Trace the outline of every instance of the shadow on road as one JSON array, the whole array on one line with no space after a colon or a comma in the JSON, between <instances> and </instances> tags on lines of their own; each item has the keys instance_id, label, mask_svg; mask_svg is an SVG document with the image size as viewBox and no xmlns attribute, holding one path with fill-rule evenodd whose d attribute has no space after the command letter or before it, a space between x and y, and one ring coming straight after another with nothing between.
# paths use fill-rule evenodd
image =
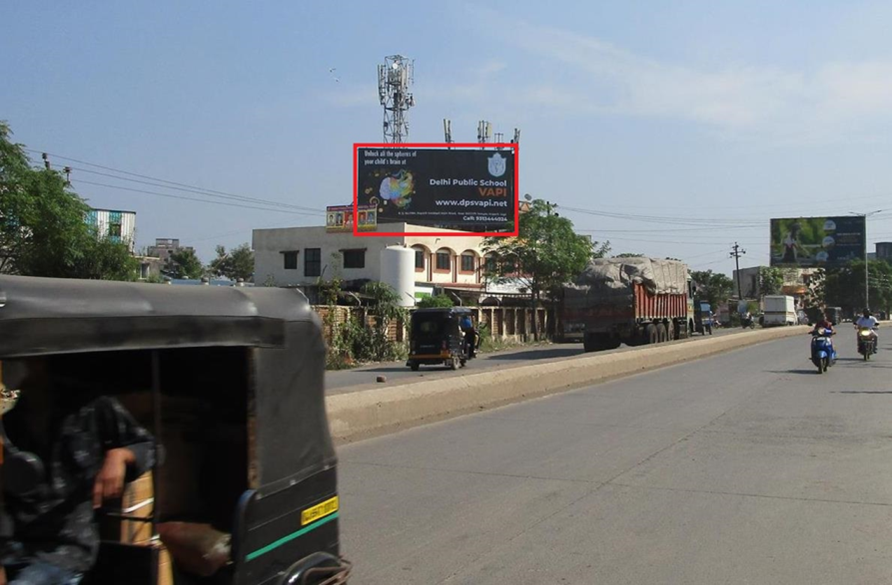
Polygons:
<instances>
[{"instance_id":1,"label":"shadow on road","mask_svg":"<svg viewBox=\"0 0 892 585\"><path fill-rule=\"evenodd\" d=\"M892 394L892 391L835 391L830 393L851 394Z\"/></svg>"},{"instance_id":2,"label":"shadow on road","mask_svg":"<svg viewBox=\"0 0 892 585\"><path fill-rule=\"evenodd\" d=\"M409 371L409 368L403 365L404 366L385 366L373 368L365 368L361 369L353 370L353 372L358 373L387 373L404 372Z\"/></svg>"},{"instance_id":3,"label":"shadow on road","mask_svg":"<svg viewBox=\"0 0 892 585\"><path fill-rule=\"evenodd\" d=\"M779 370L770 370L766 371L767 373L782 374L797 374L806 375L804 374L813 375L818 375L817 369L816 367L811 369L801 369Z\"/></svg>"},{"instance_id":4,"label":"shadow on road","mask_svg":"<svg viewBox=\"0 0 892 585\"><path fill-rule=\"evenodd\" d=\"M509 353L503 355L493 354L486 357L486 359L509 360L527 360L559 358L581 355L585 352L579 348L571 348L567 348L540 350L532 350Z\"/></svg>"}]
</instances>

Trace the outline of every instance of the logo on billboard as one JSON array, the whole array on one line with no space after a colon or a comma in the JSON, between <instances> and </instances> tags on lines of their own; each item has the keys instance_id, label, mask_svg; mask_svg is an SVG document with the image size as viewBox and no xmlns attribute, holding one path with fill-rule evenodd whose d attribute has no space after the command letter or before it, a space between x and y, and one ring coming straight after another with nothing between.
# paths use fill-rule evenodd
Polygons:
<instances>
[{"instance_id":1,"label":"logo on billboard","mask_svg":"<svg viewBox=\"0 0 892 585\"><path fill-rule=\"evenodd\" d=\"M507 166L505 157L498 153L494 153L488 160L488 170L491 175L495 177L501 177L505 173Z\"/></svg>"}]
</instances>

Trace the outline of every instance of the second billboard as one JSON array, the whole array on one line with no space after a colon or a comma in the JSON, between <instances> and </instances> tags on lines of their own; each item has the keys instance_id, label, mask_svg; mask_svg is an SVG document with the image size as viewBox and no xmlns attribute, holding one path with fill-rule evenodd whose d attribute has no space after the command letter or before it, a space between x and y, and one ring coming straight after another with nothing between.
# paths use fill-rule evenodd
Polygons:
<instances>
[{"instance_id":1,"label":"second billboard","mask_svg":"<svg viewBox=\"0 0 892 585\"><path fill-rule=\"evenodd\" d=\"M783 267L823 267L842 266L855 259L863 259L865 254L865 216L841 216L839 217L822 217L771 219L771 265Z\"/></svg>"}]
</instances>

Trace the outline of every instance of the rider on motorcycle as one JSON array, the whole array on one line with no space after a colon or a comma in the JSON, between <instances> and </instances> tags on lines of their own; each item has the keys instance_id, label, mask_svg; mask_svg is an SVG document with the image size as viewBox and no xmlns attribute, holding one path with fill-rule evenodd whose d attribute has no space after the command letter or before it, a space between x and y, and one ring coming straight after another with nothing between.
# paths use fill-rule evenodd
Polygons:
<instances>
[{"instance_id":1,"label":"rider on motorcycle","mask_svg":"<svg viewBox=\"0 0 892 585\"><path fill-rule=\"evenodd\" d=\"M877 353L878 340L878 336L875 329L878 327L878 320L872 316L868 307L863 310L862 316L857 319L854 326L858 329L864 328L869 329L874 340L874 349L873 353Z\"/></svg>"},{"instance_id":2,"label":"rider on motorcycle","mask_svg":"<svg viewBox=\"0 0 892 585\"><path fill-rule=\"evenodd\" d=\"M812 334L816 334L819 333L820 329L824 329L826 337L832 337L835 333L833 326L828 315L826 314L822 314L822 318L815 325Z\"/></svg>"}]
</instances>

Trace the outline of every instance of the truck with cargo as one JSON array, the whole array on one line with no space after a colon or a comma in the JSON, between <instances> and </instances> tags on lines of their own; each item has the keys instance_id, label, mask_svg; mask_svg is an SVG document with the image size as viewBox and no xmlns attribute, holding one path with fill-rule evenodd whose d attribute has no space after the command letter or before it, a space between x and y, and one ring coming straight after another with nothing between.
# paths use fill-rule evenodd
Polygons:
<instances>
[{"instance_id":1,"label":"truck with cargo","mask_svg":"<svg viewBox=\"0 0 892 585\"><path fill-rule=\"evenodd\" d=\"M794 297L787 295L767 295L763 297L763 319L762 323L763 327L795 325L798 321L798 316L796 312Z\"/></svg>"},{"instance_id":2,"label":"truck with cargo","mask_svg":"<svg viewBox=\"0 0 892 585\"><path fill-rule=\"evenodd\" d=\"M563 294L562 322L565 332L581 334L586 352L617 348L622 343L629 345L654 344L690 336L693 326L693 306L687 266L679 261L643 258L594 259L575 282L564 287Z\"/></svg>"}]
</instances>

